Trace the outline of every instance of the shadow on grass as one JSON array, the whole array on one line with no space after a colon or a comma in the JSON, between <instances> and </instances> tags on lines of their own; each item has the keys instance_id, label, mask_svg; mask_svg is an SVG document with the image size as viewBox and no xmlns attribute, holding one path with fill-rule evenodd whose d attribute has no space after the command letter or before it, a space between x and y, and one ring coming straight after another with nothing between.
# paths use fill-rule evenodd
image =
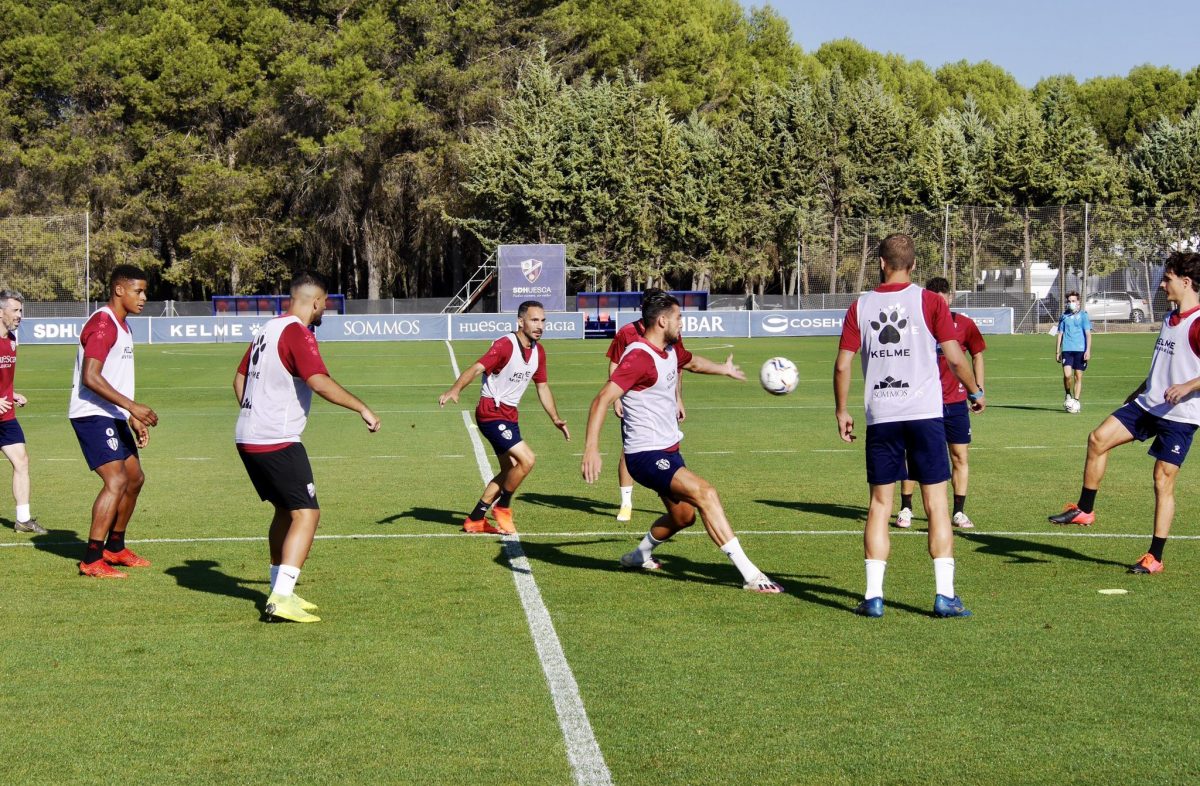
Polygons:
<instances>
[{"instance_id":1,"label":"shadow on grass","mask_svg":"<svg viewBox=\"0 0 1200 786\"><path fill-rule=\"evenodd\" d=\"M792 501L761 499L756 499L755 502L765 505L800 512L845 519L865 521L867 510L866 506L848 505L824 502Z\"/></svg>"},{"instance_id":2,"label":"shadow on grass","mask_svg":"<svg viewBox=\"0 0 1200 786\"><path fill-rule=\"evenodd\" d=\"M1052 560L1048 558L1065 559L1126 568L1126 564L1111 560L1094 557L1064 546L1033 540L1027 540L1010 536L991 535L980 533L967 533L959 531L957 536L977 545L976 551L981 554L1007 558L1010 563L1023 564L1045 563Z\"/></svg>"},{"instance_id":3,"label":"shadow on grass","mask_svg":"<svg viewBox=\"0 0 1200 786\"><path fill-rule=\"evenodd\" d=\"M725 588L740 588L742 582L736 569L728 562L698 561L657 549L654 557L663 565L658 571L630 571L621 567L618 561L622 551L614 548L612 556L600 558L569 551L567 547L629 543L611 538L549 543L522 540L519 545L529 560L570 568L593 570L611 573L640 573L652 581L672 580L708 584ZM858 594L824 582L829 577L816 575L771 574L784 587L784 593L800 601L851 613L862 599ZM514 545L501 540L496 563L512 570L521 570L510 565L510 558ZM930 617L931 610L888 600L888 608ZM714 557L718 554L714 546Z\"/></svg>"},{"instance_id":4,"label":"shadow on grass","mask_svg":"<svg viewBox=\"0 0 1200 786\"><path fill-rule=\"evenodd\" d=\"M30 539L35 549L56 555L72 561L79 561L84 555L84 551L87 544L85 539L81 539L75 531L62 529L49 529L46 534L33 535Z\"/></svg>"},{"instance_id":5,"label":"shadow on grass","mask_svg":"<svg viewBox=\"0 0 1200 786\"><path fill-rule=\"evenodd\" d=\"M268 595L247 585L266 584L266 581L243 579L231 576L218 570L220 563L213 560L186 560L184 564L168 568L163 572L174 578L179 586L193 591L221 595L253 602L260 610L265 605Z\"/></svg>"},{"instance_id":6,"label":"shadow on grass","mask_svg":"<svg viewBox=\"0 0 1200 786\"><path fill-rule=\"evenodd\" d=\"M1023 405L1001 404L993 404L989 403L987 406L988 409L1004 409L1013 410L1036 411L1062 411L1062 405L1052 406L1039 406Z\"/></svg>"},{"instance_id":7,"label":"shadow on grass","mask_svg":"<svg viewBox=\"0 0 1200 786\"><path fill-rule=\"evenodd\" d=\"M377 524L389 524L406 519L421 522L446 525L460 526L464 516L452 511L440 508L436 509L424 507L413 507L408 510L397 513L378 520Z\"/></svg>"},{"instance_id":8,"label":"shadow on grass","mask_svg":"<svg viewBox=\"0 0 1200 786\"><path fill-rule=\"evenodd\" d=\"M573 495L549 494L531 492L516 494L515 501L545 507L574 511L591 515L614 517L618 506L614 503L606 503L590 498ZM656 507L652 509L637 509L639 512L661 514L662 510ZM659 500L655 499L656 505Z\"/></svg>"}]
</instances>

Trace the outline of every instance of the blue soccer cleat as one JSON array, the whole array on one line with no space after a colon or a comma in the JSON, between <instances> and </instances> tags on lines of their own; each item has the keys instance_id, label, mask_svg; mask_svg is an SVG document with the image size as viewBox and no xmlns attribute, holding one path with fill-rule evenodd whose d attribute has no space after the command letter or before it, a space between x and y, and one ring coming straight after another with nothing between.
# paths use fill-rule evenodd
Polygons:
<instances>
[{"instance_id":1,"label":"blue soccer cleat","mask_svg":"<svg viewBox=\"0 0 1200 786\"><path fill-rule=\"evenodd\" d=\"M865 599L853 610L855 614L871 618L881 618L884 614L884 606L882 597L873 597L875 598Z\"/></svg>"},{"instance_id":2,"label":"blue soccer cleat","mask_svg":"<svg viewBox=\"0 0 1200 786\"><path fill-rule=\"evenodd\" d=\"M942 618L959 617L968 617L973 615L969 610L965 609L961 600L957 595L952 598L938 594L935 594L934 608L933 610L935 615Z\"/></svg>"}]
</instances>

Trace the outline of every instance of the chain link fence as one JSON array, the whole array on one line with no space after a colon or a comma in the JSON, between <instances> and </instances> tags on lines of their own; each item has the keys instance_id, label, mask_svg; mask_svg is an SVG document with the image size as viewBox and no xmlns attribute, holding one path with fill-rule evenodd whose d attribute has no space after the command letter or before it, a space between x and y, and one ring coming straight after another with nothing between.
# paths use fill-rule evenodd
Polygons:
<instances>
[{"instance_id":1,"label":"chain link fence","mask_svg":"<svg viewBox=\"0 0 1200 786\"><path fill-rule=\"evenodd\" d=\"M89 279L89 221L86 213L57 216L17 217L0 217L0 288L20 291L27 300L35 302L40 316L82 316L85 312L85 302Z\"/></svg>"}]
</instances>

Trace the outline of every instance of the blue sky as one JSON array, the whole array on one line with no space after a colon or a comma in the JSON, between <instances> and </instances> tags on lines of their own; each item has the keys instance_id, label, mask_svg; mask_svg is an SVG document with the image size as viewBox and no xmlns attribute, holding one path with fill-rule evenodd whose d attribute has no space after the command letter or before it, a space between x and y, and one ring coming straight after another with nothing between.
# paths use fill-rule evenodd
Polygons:
<instances>
[{"instance_id":1,"label":"blue sky","mask_svg":"<svg viewBox=\"0 0 1200 786\"><path fill-rule=\"evenodd\" d=\"M1106 0L1014 0L987 2L974 0L770 0L742 0L745 7L769 4L789 22L794 40L811 53L826 41L849 37L874 50L922 60L933 69L944 63L965 59L972 62L988 60L1008 70L1022 85L1031 86L1044 76L1073 73L1080 81L1096 76L1124 75L1134 66L1146 63L1171 66L1185 73L1200 64L1200 0L1148 0L1129 2Z\"/></svg>"}]
</instances>

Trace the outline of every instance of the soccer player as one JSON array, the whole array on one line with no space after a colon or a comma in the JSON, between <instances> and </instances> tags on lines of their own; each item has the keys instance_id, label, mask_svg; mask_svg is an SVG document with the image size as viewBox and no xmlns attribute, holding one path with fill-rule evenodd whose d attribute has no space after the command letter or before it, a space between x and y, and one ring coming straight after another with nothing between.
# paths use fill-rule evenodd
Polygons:
<instances>
[{"instance_id":1,"label":"soccer player","mask_svg":"<svg viewBox=\"0 0 1200 786\"><path fill-rule=\"evenodd\" d=\"M889 522L895 483L911 476L920 484L929 521L928 548L934 564L935 582L934 615L941 617L970 616L954 590L953 536L945 493L946 481L951 478L942 413L937 353L939 344L946 362L967 389L967 397L976 413L984 409L984 395L959 345L945 298L914 285L910 277L915 264L915 246L910 236L896 233L885 238L879 245L881 287L862 294L846 313L834 373L835 413L840 437L847 442L854 441L854 421L847 408L853 355L861 349L867 427L865 456L870 499L864 535L866 592L855 612L866 617L883 616L883 580L890 549Z\"/></svg>"},{"instance_id":2,"label":"soccer player","mask_svg":"<svg viewBox=\"0 0 1200 786\"><path fill-rule=\"evenodd\" d=\"M271 591L264 610L269 618L305 623L319 622L315 606L293 592L310 549L321 516L312 471L301 437L309 414L313 391L330 402L358 413L371 433L379 431L380 419L362 402L330 377L311 329L321 324L327 296L327 286L322 276L304 271L292 279L288 312L267 322L247 348L232 381L240 411L234 434L238 452L259 497L275 507L269 530Z\"/></svg>"},{"instance_id":3,"label":"soccer player","mask_svg":"<svg viewBox=\"0 0 1200 786\"><path fill-rule=\"evenodd\" d=\"M964 512L969 474L968 457L971 429L966 389L953 373L938 346L938 366L941 379L944 427L952 466L953 509L951 522L953 526L965 529L974 527L973 523ZM974 377L980 388L984 386L984 353L986 345L975 322L968 316L951 311L950 316L958 343L963 350L970 354ZM912 524L912 498L916 483L912 479L901 481L901 508L897 516L896 526L907 529ZM927 281L926 290L942 296L949 306L953 300L949 282L945 278L935 277Z\"/></svg>"},{"instance_id":4,"label":"soccer player","mask_svg":"<svg viewBox=\"0 0 1200 786\"><path fill-rule=\"evenodd\" d=\"M81 333L76 356L68 415L88 466L99 475L104 484L93 505L90 530L83 560L79 563L80 574L98 578L126 578L128 574L112 566L145 567L151 563L125 546L125 534L145 480L138 452L149 444L149 427L157 426L158 416L150 407L135 401L134 354L132 336L126 317L141 313L147 297L146 273L132 265L117 265L109 278L110 300L87 320Z\"/></svg>"},{"instance_id":5,"label":"soccer player","mask_svg":"<svg viewBox=\"0 0 1200 786\"><path fill-rule=\"evenodd\" d=\"M1081 307L1079 292L1072 291L1067 294L1066 309L1058 322L1056 342L1056 361L1061 364L1063 372L1063 384L1065 392L1064 407L1068 412L1076 414L1082 409L1080 400L1083 376L1090 358L1093 332L1089 315Z\"/></svg>"},{"instance_id":6,"label":"soccer player","mask_svg":"<svg viewBox=\"0 0 1200 786\"><path fill-rule=\"evenodd\" d=\"M16 417L16 408L27 405L26 397L14 391L14 383L18 341L16 331L23 319L23 296L18 292L10 290L0 290L0 449L13 466L12 486L16 507L14 531L23 533L46 534L46 530L31 516L29 462L23 431Z\"/></svg>"},{"instance_id":7,"label":"soccer player","mask_svg":"<svg viewBox=\"0 0 1200 786\"><path fill-rule=\"evenodd\" d=\"M1136 574L1160 573L1163 569L1163 552L1175 511L1174 487L1179 470L1187 455L1200 418L1200 311L1200 253L1175 252L1169 256L1159 285L1175 308L1165 316L1155 347L1147 377L1120 407L1089 434L1083 482L1078 502L1067 506L1063 513L1048 518L1056 524L1092 525L1095 521L1095 499L1106 469L1109 450L1134 440L1142 441L1155 437L1148 452L1155 460L1153 471L1155 502L1153 533L1149 550L1128 570Z\"/></svg>"},{"instance_id":8,"label":"soccer player","mask_svg":"<svg viewBox=\"0 0 1200 786\"><path fill-rule=\"evenodd\" d=\"M680 370L726 376L744 382L745 375L732 361L732 354L720 365L678 347L682 323L679 301L663 291L644 294L641 309L644 334L626 348L616 369L590 405L581 471L585 480L591 484L600 476L602 461L599 450L600 431L608 408L621 398L623 408L622 433L624 455L629 472L638 483L658 493L666 509L643 538L638 547L620 558L620 565L626 569L658 570L661 566L651 552L677 532L694 524L698 510L707 534L742 574L744 590L773 594L782 592L782 587L767 577L746 555L731 528L718 495L710 483L687 468L678 447L683 435L678 424L676 389Z\"/></svg>"},{"instance_id":9,"label":"soccer player","mask_svg":"<svg viewBox=\"0 0 1200 786\"><path fill-rule=\"evenodd\" d=\"M617 331L606 353L609 360L609 377L614 372L627 346L645 335L645 327L640 318L627 324ZM616 520L620 522L629 522L632 517L632 497L634 481L627 468L625 456L622 452L618 467L618 478L621 501ZM680 423L686 419L686 413L682 397L682 378L676 387L677 403L677 416ZM614 414L619 418L624 417L620 399L614 402ZM645 296L663 292L660 288L652 288L645 291ZM677 351L684 351L682 337L675 345Z\"/></svg>"},{"instance_id":10,"label":"soccer player","mask_svg":"<svg viewBox=\"0 0 1200 786\"><path fill-rule=\"evenodd\" d=\"M544 306L536 301L524 301L518 307L517 330L496 340L482 357L462 372L453 385L438 398L439 407L449 401L458 402L461 391L480 374L485 374L474 416L480 432L489 441L499 460L500 470L486 485L480 498L463 523L462 530L471 533L512 534L516 532L511 506L513 494L533 469L536 457L533 451L522 438L518 423L518 405L530 382L534 383L540 403L555 426L570 440L567 423L559 415L548 383L545 348L540 344L546 321ZM491 507L496 525L488 524L485 516Z\"/></svg>"}]
</instances>

